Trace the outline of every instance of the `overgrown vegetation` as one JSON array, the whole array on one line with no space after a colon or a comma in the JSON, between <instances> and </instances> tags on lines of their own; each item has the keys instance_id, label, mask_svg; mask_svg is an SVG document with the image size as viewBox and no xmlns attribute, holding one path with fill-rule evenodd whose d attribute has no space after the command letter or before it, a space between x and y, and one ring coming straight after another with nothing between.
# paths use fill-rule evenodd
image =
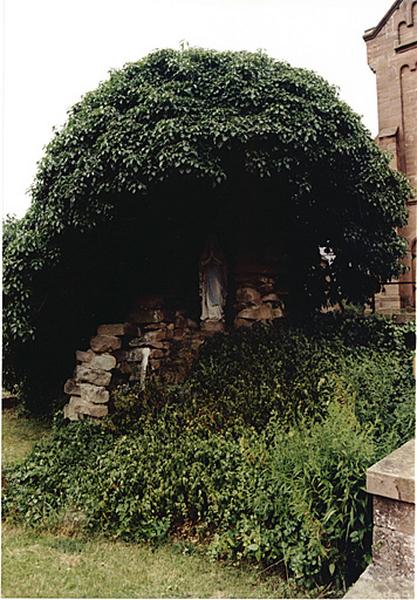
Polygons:
<instances>
[{"instance_id":1,"label":"overgrown vegetation","mask_svg":"<svg viewBox=\"0 0 417 600\"><path fill-rule=\"evenodd\" d=\"M66 126L55 134L45 152L32 188L32 206L22 221L8 220L4 231L4 374L7 387L18 384L33 409L45 409L58 394L72 364L74 349L82 347L100 323L125 319L127 304L145 286L197 299L197 261L208 231L216 231L231 262L242 238L256 248L260 240L282 259L280 279L290 291L288 309L307 311L341 299L363 303L387 281L400 272L400 259L406 246L395 230L407 223L406 200L412 194L404 176L389 168L389 158L376 147L356 114L340 100L335 89L316 74L275 61L262 53L226 52L192 49L183 51L160 50L119 70L70 109ZM318 247L332 248L336 256L332 264L322 269Z\"/></svg>"},{"instance_id":2,"label":"overgrown vegetation","mask_svg":"<svg viewBox=\"0 0 417 600\"><path fill-rule=\"evenodd\" d=\"M307 597L307 592L290 583L286 583L279 574L264 573L261 567L245 565L240 567L207 561L207 557L185 539L178 539L157 548L153 546L106 539L100 536L74 535L74 523L67 520L68 530L63 523L58 531L41 531L21 525L2 524L2 566L1 583L2 597L77 598L121 598L203 597L248 598L286 598ZM13 409L6 409L2 415L2 463L9 465L22 460L35 442L48 435L50 428L31 417Z\"/></svg>"},{"instance_id":3,"label":"overgrown vegetation","mask_svg":"<svg viewBox=\"0 0 417 600\"><path fill-rule=\"evenodd\" d=\"M414 386L412 372L412 352L406 347L405 336L413 331L410 325L398 326L381 319L344 318L327 314L305 327L289 327L284 323L214 338L207 344L189 379L183 384L164 387L154 381L143 396L121 389L115 399L118 411L101 423L89 422L65 424L58 419L51 439L37 447L25 463L6 473L8 487L4 495L4 514L8 520L59 527L70 522L75 530L102 532L125 540L159 542L173 536L199 543L211 557L259 563L265 568L278 568L304 586L332 583L341 586L352 580L364 565L370 550L369 502L363 488L366 467L414 435Z\"/></svg>"}]
</instances>

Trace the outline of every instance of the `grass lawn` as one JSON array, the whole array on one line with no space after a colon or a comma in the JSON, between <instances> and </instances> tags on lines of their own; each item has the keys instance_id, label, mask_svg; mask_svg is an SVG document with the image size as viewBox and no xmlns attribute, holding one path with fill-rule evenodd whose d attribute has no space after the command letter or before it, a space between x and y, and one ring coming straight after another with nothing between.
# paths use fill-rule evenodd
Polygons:
<instances>
[{"instance_id":1,"label":"grass lawn","mask_svg":"<svg viewBox=\"0 0 417 600\"><path fill-rule=\"evenodd\" d=\"M148 597L259 597L297 597L296 592L276 576L262 579L254 570L243 570L210 562L198 555L183 555L179 547L168 545L152 550L149 546L99 540L77 539L45 533L41 534L23 529L5 526L3 530L3 597L125 597L129 598ZM298 597L306 597L301 592Z\"/></svg>"},{"instance_id":2,"label":"grass lawn","mask_svg":"<svg viewBox=\"0 0 417 600\"><path fill-rule=\"evenodd\" d=\"M40 532L5 524L2 529L2 597L33 597L37 598L58 597L136 598L141 597L291 598L306 597L306 593L285 582L277 575L266 575L254 568L240 568L209 562L207 558L181 544L170 544L154 549L146 545L139 545L94 538L74 537L48 532ZM23 458L35 442L48 434L47 426L37 421L18 416L14 410L5 410L2 417L2 438L3 464L11 464Z\"/></svg>"},{"instance_id":3,"label":"grass lawn","mask_svg":"<svg viewBox=\"0 0 417 600\"><path fill-rule=\"evenodd\" d=\"M20 417L15 409L8 409L2 411L2 460L3 466L12 464L21 460L29 453L35 443L39 440L48 435L49 427L45 421Z\"/></svg>"}]
</instances>

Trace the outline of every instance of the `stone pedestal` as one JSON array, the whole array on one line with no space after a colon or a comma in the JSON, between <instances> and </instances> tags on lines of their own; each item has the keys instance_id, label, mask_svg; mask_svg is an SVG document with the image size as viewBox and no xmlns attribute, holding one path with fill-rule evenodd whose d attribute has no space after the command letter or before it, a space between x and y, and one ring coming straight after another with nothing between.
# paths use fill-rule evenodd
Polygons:
<instances>
[{"instance_id":1,"label":"stone pedestal","mask_svg":"<svg viewBox=\"0 0 417 600\"><path fill-rule=\"evenodd\" d=\"M367 473L367 492L373 495L373 548L372 555L375 566L381 567L386 573L403 576L410 578L414 577L414 561L415 557L414 542L415 496L414 461L414 439L407 443L371 467Z\"/></svg>"},{"instance_id":2,"label":"stone pedestal","mask_svg":"<svg viewBox=\"0 0 417 600\"><path fill-rule=\"evenodd\" d=\"M205 334L209 334L207 335L218 333L223 333L225 330L225 325L224 321L214 320L204 320L206 321L201 321L201 331Z\"/></svg>"},{"instance_id":3,"label":"stone pedestal","mask_svg":"<svg viewBox=\"0 0 417 600\"><path fill-rule=\"evenodd\" d=\"M367 490L373 497L373 527L372 563L345 596L345 598L414 598L414 573L415 551L414 542L415 520L415 477L414 473L415 455L415 441L411 440L368 469L367 474Z\"/></svg>"}]
</instances>

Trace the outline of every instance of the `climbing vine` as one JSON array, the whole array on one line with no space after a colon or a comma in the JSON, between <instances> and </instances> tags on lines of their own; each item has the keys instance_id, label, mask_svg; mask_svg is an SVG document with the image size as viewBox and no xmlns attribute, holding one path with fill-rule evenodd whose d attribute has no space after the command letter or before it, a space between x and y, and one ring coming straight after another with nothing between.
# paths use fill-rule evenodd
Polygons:
<instances>
[{"instance_id":1,"label":"climbing vine","mask_svg":"<svg viewBox=\"0 0 417 600\"><path fill-rule=\"evenodd\" d=\"M219 52L199 49L159 50L110 74L109 78L70 109L66 125L56 132L47 147L31 189L32 205L23 219L6 224L4 244L4 318L5 384L23 384L35 403L48 403L61 384L76 346L94 330L99 318L115 318L123 313L123 302L132 280L145 282L152 276L157 282L174 273L198 244L199 234L214 222L227 233L233 230L234 218L243 210L256 213L261 229L272 241L279 239L287 256L289 294L306 311L342 299L363 303L382 283L399 273L405 244L395 231L406 223L406 201L411 192L405 178L389 169L389 158L375 146L359 117L339 98L336 89L312 72L274 60L263 53ZM326 270L320 266L319 246L331 248L336 258ZM172 268L162 268L168 255Z\"/></svg>"}]
</instances>

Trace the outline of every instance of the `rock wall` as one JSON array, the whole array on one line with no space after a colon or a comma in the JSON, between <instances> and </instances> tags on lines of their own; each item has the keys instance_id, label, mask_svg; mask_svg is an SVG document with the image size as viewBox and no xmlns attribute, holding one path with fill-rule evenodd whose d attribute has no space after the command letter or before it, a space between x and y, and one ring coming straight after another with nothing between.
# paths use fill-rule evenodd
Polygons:
<instances>
[{"instance_id":1,"label":"rock wall","mask_svg":"<svg viewBox=\"0 0 417 600\"><path fill-rule=\"evenodd\" d=\"M278 290L276 279L273 267L266 265L254 264L243 260L236 268L235 278L236 284L235 301L233 306L234 312L234 327L251 327L255 322L262 321L268 322L283 316L284 312L284 300L285 292Z\"/></svg>"},{"instance_id":2,"label":"rock wall","mask_svg":"<svg viewBox=\"0 0 417 600\"><path fill-rule=\"evenodd\" d=\"M124 341L127 342L139 333L138 328L126 323L122 324L102 325L98 328L97 333L90 341L90 348L85 351L78 350L75 354L76 358L76 365L72 379L66 380L64 391L69 397L69 401L64 408L64 416L72 420L77 420L85 416L102 417L108 414L108 405L110 398L110 390L114 371L118 365L116 352L120 351Z\"/></svg>"},{"instance_id":3,"label":"rock wall","mask_svg":"<svg viewBox=\"0 0 417 600\"><path fill-rule=\"evenodd\" d=\"M146 376L159 370L167 380L174 381L184 378L208 332L202 333L194 321L186 317L184 310L170 311L158 309L140 309L131 316L132 322L100 325L95 336L90 341L90 348L84 351L78 350L76 354L76 365L73 377L65 382L64 391L70 398L64 409L64 416L72 420L78 420L86 417L102 417L108 415L112 388L121 382L144 383Z\"/></svg>"},{"instance_id":4,"label":"rock wall","mask_svg":"<svg viewBox=\"0 0 417 600\"><path fill-rule=\"evenodd\" d=\"M137 299L134 309L130 312L126 323L106 324L100 325L87 350L78 350L75 355L76 365L72 378L65 383L64 392L70 397L64 408L65 417L75 421L89 416L99 418L107 415L111 406L111 390L117 385L124 382L140 383L144 385L146 377L157 372L168 381L180 381L186 376L202 344L207 337L227 329L224 321L206 321L199 323L189 317L184 309L167 309L170 303L159 296L150 296ZM282 296L277 292L275 279L267 268L252 267L242 264L236 272L236 288L233 300L230 304L231 312L227 319L234 328L249 327L260 321L269 322L284 315Z\"/></svg>"}]
</instances>

